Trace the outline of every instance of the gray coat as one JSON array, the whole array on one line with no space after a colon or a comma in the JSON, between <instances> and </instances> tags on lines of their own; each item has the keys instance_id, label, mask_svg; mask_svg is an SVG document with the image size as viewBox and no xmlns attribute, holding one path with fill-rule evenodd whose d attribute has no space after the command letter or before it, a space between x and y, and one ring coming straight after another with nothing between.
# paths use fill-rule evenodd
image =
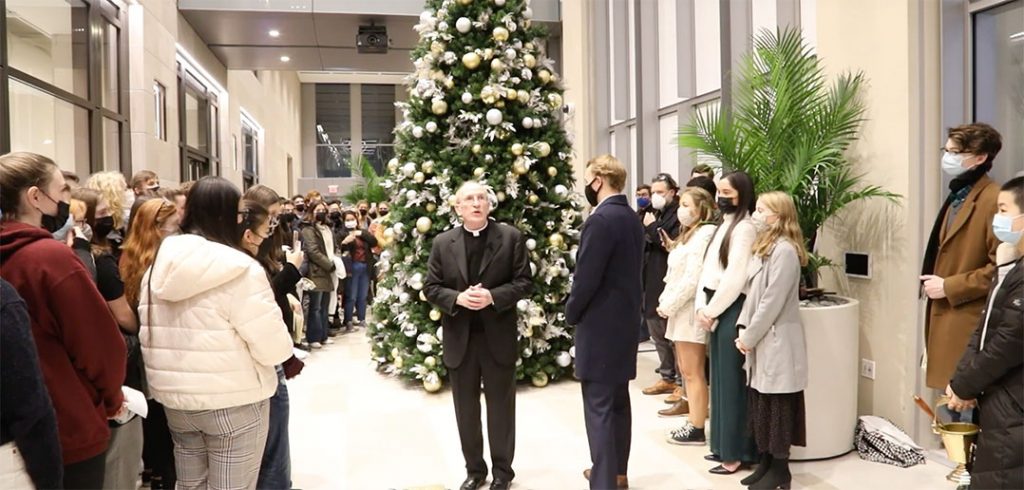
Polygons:
<instances>
[{"instance_id":1,"label":"gray coat","mask_svg":"<svg viewBox=\"0 0 1024 490\"><path fill-rule=\"evenodd\" d=\"M795 247L785 239L780 239L766 258L752 257L748 269L748 291L744 305L737 323L742 329L739 338L742 343L753 351L748 354L744 367L747 372L748 385L759 392L778 394L800 392L807 386L807 358L805 337L799 310L799 289L800 263Z\"/></svg>"}]
</instances>

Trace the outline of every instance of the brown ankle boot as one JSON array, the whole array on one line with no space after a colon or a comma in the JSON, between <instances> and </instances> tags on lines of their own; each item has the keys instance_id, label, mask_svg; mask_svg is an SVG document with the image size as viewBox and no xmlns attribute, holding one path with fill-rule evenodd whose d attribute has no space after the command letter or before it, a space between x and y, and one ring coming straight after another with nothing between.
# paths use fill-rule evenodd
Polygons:
<instances>
[{"instance_id":1,"label":"brown ankle boot","mask_svg":"<svg viewBox=\"0 0 1024 490\"><path fill-rule=\"evenodd\" d=\"M679 401L669 408L658 411L658 415L662 417L678 417L689 414L689 408L688 401L684 399Z\"/></svg>"}]
</instances>

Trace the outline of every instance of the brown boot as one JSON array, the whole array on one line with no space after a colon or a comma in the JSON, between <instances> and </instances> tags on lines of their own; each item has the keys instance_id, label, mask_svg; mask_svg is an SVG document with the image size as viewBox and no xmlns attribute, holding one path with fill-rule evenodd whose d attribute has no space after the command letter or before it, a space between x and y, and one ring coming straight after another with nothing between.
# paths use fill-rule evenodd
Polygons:
<instances>
[{"instance_id":1,"label":"brown boot","mask_svg":"<svg viewBox=\"0 0 1024 490\"><path fill-rule=\"evenodd\" d=\"M646 388L642 391L644 395L657 395L670 394L676 389L676 385L663 379L659 379L655 384L651 386Z\"/></svg>"},{"instance_id":2,"label":"brown boot","mask_svg":"<svg viewBox=\"0 0 1024 490\"><path fill-rule=\"evenodd\" d=\"M684 395L684 391L682 387L676 387L672 394L671 394L663 401L667 404L674 404L678 402L683 399Z\"/></svg>"},{"instance_id":3,"label":"brown boot","mask_svg":"<svg viewBox=\"0 0 1024 490\"><path fill-rule=\"evenodd\" d=\"M662 417L678 417L689 414L689 410L688 401L684 399L676 403L671 407L658 411L658 415Z\"/></svg>"},{"instance_id":4,"label":"brown boot","mask_svg":"<svg viewBox=\"0 0 1024 490\"><path fill-rule=\"evenodd\" d=\"M621 490L627 489L629 488L628 479L626 475L617 475L616 479L617 481L617 488ZM591 473L591 469L585 469L583 473L584 476L589 482Z\"/></svg>"}]
</instances>

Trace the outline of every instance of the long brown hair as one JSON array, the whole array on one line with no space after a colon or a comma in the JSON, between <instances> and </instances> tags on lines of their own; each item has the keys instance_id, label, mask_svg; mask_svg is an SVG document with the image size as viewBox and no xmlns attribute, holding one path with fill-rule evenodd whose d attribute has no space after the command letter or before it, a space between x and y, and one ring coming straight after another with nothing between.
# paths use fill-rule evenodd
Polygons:
<instances>
[{"instance_id":1,"label":"long brown hair","mask_svg":"<svg viewBox=\"0 0 1024 490\"><path fill-rule=\"evenodd\" d=\"M714 217L714 200L711 194L701 188L691 187L685 189L680 195L679 200L681 204L682 198L686 196L690 197L697 210L697 219L692 223L690 227L680 232L676 239L671 241L668 245L668 249L671 250L680 245L687 243L700 227L703 224L713 221ZM678 209L684 209L681 205Z\"/></svg>"},{"instance_id":2,"label":"long brown hair","mask_svg":"<svg viewBox=\"0 0 1024 490\"><path fill-rule=\"evenodd\" d=\"M121 249L122 254L119 265L120 274L124 283L125 297L133 308L138 308L142 279L146 270L152 266L158 249L163 239L160 231L167 220L176 215L177 211L175 205L169 201L159 198L154 198L143 203L137 210L133 219L133 227Z\"/></svg>"},{"instance_id":3,"label":"long brown hair","mask_svg":"<svg viewBox=\"0 0 1024 490\"><path fill-rule=\"evenodd\" d=\"M244 239L244 233L247 229L257 235L260 227L264 224L269 224L270 216L267 208L257 201L246 199L242 199L242 221L239 227L238 245L240 249L253 256L260 264L270 278L277 271L278 266L266 251L263 246L268 242L273 243L273 235L263 241L256 254L252 254L241 245Z\"/></svg>"},{"instance_id":4,"label":"long brown hair","mask_svg":"<svg viewBox=\"0 0 1024 490\"><path fill-rule=\"evenodd\" d=\"M105 199L102 193L96 189L78 187L72 190L72 198L82 202L86 205L85 220L87 224L95 230L96 220L96 211L101 201ZM110 251L110 246L109 241L106 236L99 236L100 234L94 232L91 241L93 255L98 255ZM110 210L110 206L108 202L108 210Z\"/></svg>"},{"instance_id":5,"label":"long brown hair","mask_svg":"<svg viewBox=\"0 0 1024 490\"><path fill-rule=\"evenodd\" d=\"M783 192L776 191L762 194L757 201L778 216L778 221L759 233L753 248L753 254L758 257L766 257L771 254L778 239L782 238L790 242L797 251L801 266L806 266L808 261L803 235L800 227L794 202L791 196Z\"/></svg>"},{"instance_id":6,"label":"long brown hair","mask_svg":"<svg viewBox=\"0 0 1024 490\"><path fill-rule=\"evenodd\" d=\"M292 239L279 223L273 220L270 238L264 241L258 254L274 262L271 272L276 273L281 267L280 263L285 259L282 248L285 243L290 243ZM243 200L252 201L258 203L269 211L273 206L281 203L281 197L270 187L261 184L257 184L247 189L243 196ZM258 257L259 261L264 262L264 258Z\"/></svg>"}]
</instances>

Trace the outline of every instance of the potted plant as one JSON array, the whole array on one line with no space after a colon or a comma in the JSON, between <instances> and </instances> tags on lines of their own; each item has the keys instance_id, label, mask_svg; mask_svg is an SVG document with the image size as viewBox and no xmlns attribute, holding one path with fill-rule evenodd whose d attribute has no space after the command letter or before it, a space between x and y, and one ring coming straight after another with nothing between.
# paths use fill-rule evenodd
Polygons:
<instances>
[{"instance_id":1,"label":"potted plant","mask_svg":"<svg viewBox=\"0 0 1024 490\"><path fill-rule=\"evenodd\" d=\"M859 136L866 108L861 96L867 80L862 72L843 73L830 80L823 65L795 27L775 31L763 30L754 36L751 52L744 56L736 68L732 105L694 111L691 122L681 129L680 145L719 160L724 171L743 170L753 178L757 193L781 190L793 196L811 260L802 272L801 299L806 299L801 310L808 345L809 383L805 392L807 412L820 415L808 418L808 447L794 449L794 459L816 459L844 454L850 450L857 414L859 339L858 303L855 299L821 295L817 287L820 268L833 265L829 259L813 253L821 227L851 203L871 197L897 201L900 196L873 185L866 185L845 152ZM849 434L834 427L835 422L848 425Z\"/></svg>"},{"instance_id":2,"label":"potted plant","mask_svg":"<svg viewBox=\"0 0 1024 490\"><path fill-rule=\"evenodd\" d=\"M387 191L382 186L382 179L368 159L362 156L357 156L350 159L347 165L351 170L353 178L359 178L361 182L354 185L342 198L346 203L354 205L361 201L365 201L373 203L377 203L386 201L388 197Z\"/></svg>"}]
</instances>

